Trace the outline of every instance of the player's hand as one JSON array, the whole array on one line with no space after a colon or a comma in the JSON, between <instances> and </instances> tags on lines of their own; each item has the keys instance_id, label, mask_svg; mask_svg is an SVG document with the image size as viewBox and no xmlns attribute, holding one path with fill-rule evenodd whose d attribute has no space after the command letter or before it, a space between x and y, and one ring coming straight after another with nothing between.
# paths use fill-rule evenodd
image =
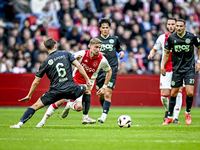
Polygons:
<instances>
[{"instance_id":1,"label":"player's hand","mask_svg":"<svg viewBox=\"0 0 200 150\"><path fill-rule=\"evenodd\" d=\"M124 58L124 52L122 51L120 53L119 51L118 57L119 55L121 60L122 59Z\"/></svg>"},{"instance_id":2,"label":"player's hand","mask_svg":"<svg viewBox=\"0 0 200 150\"><path fill-rule=\"evenodd\" d=\"M87 88L87 89L91 91L92 89L92 83L89 81L86 82Z\"/></svg>"},{"instance_id":3,"label":"player's hand","mask_svg":"<svg viewBox=\"0 0 200 150\"><path fill-rule=\"evenodd\" d=\"M80 55L77 55L75 58L78 60L79 60L84 56Z\"/></svg>"},{"instance_id":4,"label":"player's hand","mask_svg":"<svg viewBox=\"0 0 200 150\"><path fill-rule=\"evenodd\" d=\"M166 70L165 69L161 67L161 73L164 77L166 74Z\"/></svg>"},{"instance_id":5,"label":"player's hand","mask_svg":"<svg viewBox=\"0 0 200 150\"><path fill-rule=\"evenodd\" d=\"M196 63L195 67L195 71L198 72L200 71L200 63Z\"/></svg>"},{"instance_id":6,"label":"player's hand","mask_svg":"<svg viewBox=\"0 0 200 150\"><path fill-rule=\"evenodd\" d=\"M28 102L31 98L32 97L27 96L17 101L23 102L24 101Z\"/></svg>"},{"instance_id":7,"label":"player's hand","mask_svg":"<svg viewBox=\"0 0 200 150\"><path fill-rule=\"evenodd\" d=\"M153 56L154 55L150 54L148 56L148 60L152 60Z\"/></svg>"},{"instance_id":8,"label":"player's hand","mask_svg":"<svg viewBox=\"0 0 200 150\"><path fill-rule=\"evenodd\" d=\"M100 88L97 92L96 94L98 95L102 95L105 94L105 88Z\"/></svg>"},{"instance_id":9,"label":"player's hand","mask_svg":"<svg viewBox=\"0 0 200 150\"><path fill-rule=\"evenodd\" d=\"M102 55L104 55L106 54L102 52L98 52Z\"/></svg>"}]
</instances>

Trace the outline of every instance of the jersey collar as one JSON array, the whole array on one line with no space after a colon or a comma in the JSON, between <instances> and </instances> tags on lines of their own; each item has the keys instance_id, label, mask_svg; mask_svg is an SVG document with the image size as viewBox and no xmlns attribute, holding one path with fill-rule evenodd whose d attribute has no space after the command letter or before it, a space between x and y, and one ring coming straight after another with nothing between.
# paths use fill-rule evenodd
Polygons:
<instances>
[{"instance_id":1,"label":"jersey collar","mask_svg":"<svg viewBox=\"0 0 200 150\"><path fill-rule=\"evenodd\" d=\"M185 36L186 32L186 30L183 36L179 36L177 33L177 37L178 35L181 39L182 38Z\"/></svg>"},{"instance_id":2,"label":"jersey collar","mask_svg":"<svg viewBox=\"0 0 200 150\"><path fill-rule=\"evenodd\" d=\"M106 39L111 35L106 36L108 37L103 37L102 33L101 36L101 37L105 39Z\"/></svg>"},{"instance_id":3,"label":"jersey collar","mask_svg":"<svg viewBox=\"0 0 200 150\"><path fill-rule=\"evenodd\" d=\"M58 50L54 50L56 51L52 51L51 53L48 54L50 55L56 52Z\"/></svg>"}]
</instances>

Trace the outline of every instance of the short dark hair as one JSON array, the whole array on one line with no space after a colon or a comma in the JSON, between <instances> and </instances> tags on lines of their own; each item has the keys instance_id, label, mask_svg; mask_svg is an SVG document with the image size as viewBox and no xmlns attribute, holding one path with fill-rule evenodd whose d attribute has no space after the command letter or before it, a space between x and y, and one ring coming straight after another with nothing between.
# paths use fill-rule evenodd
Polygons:
<instances>
[{"instance_id":1,"label":"short dark hair","mask_svg":"<svg viewBox=\"0 0 200 150\"><path fill-rule=\"evenodd\" d=\"M168 23L168 20L174 20L176 23L177 19L174 17L169 17L167 20Z\"/></svg>"},{"instance_id":2,"label":"short dark hair","mask_svg":"<svg viewBox=\"0 0 200 150\"><path fill-rule=\"evenodd\" d=\"M103 23L107 23L109 26L110 27L111 26L111 22L109 18L101 18L99 21L99 26L100 28Z\"/></svg>"},{"instance_id":3,"label":"short dark hair","mask_svg":"<svg viewBox=\"0 0 200 150\"><path fill-rule=\"evenodd\" d=\"M52 38L51 37L47 39L44 41L44 46L49 50L53 49L55 44L56 44L56 41Z\"/></svg>"},{"instance_id":4,"label":"short dark hair","mask_svg":"<svg viewBox=\"0 0 200 150\"><path fill-rule=\"evenodd\" d=\"M183 22L185 26L186 22L184 19L178 19L177 22Z\"/></svg>"}]
</instances>

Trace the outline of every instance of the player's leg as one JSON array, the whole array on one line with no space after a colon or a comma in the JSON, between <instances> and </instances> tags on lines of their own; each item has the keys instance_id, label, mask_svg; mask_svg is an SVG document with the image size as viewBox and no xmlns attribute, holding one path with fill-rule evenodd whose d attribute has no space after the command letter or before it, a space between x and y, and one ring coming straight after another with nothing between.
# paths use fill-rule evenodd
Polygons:
<instances>
[{"instance_id":1,"label":"player's leg","mask_svg":"<svg viewBox=\"0 0 200 150\"><path fill-rule=\"evenodd\" d=\"M163 76L161 73L160 78L160 87L161 97L161 101L164 107L165 111L164 120L167 118L168 114L169 98L168 98L170 94L171 86L172 72L166 72L166 76Z\"/></svg>"},{"instance_id":2,"label":"player's leg","mask_svg":"<svg viewBox=\"0 0 200 150\"><path fill-rule=\"evenodd\" d=\"M41 108L45 106L44 105L41 100L40 98L39 98L36 103L35 103L30 107L26 110L21 118L19 123L14 125L10 126L10 128L21 128L24 123L26 122L34 115L35 111L36 111Z\"/></svg>"},{"instance_id":3,"label":"player's leg","mask_svg":"<svg viewBox=\"0 0 200 150\"><path fill-rule=\"evenodd\" d=\"M49 117L53 115L56 110L63 104L65 103L65 99L61 99L63 100L60 100L50 105L44 115L42 119L37 125L36 127L43 127Z\"/></svg>"},{"instance_id":4,"label":"player's leg","mask_svg":"<svg viewBox=\"0 0 200 150\"><path fill-rule=\"evenodd\" d=\"M96 123L96 120L93 119L88 116L88 114L90 107L91 95L91 91L90 90L86 90L85 94L84 94L82 99L83 111L82 124L92 124Z\"/></svg>"},{"instance_id":5,"label":"player's leg","mask_svg":"<svg viewBox=\"0 0 200 150\"><path fill-rule=\"evenodd\" d=\"M185 113L186 119L185 121L187 125L190 125L192 120L191 121L191 116L190 112L192 107L193 99L194 90L195 78L195 68L193 67L192 66L191 70L190 70L186 73L185 74L184 78L185 84L185 88L187 96L186 97L186 109Z\"/></svg>"},{"instance_id":6,"label":"player's leg","mask_svg":"<svg viewBox=\"0 0 200 150\"><path fill-rule=\"evenodd\" d=\"M182 95L183 87L181 86L178 93L176 100L176 104L174 108L174 117L173 121L174 119L173 123L179 123L178 118L179 115L181 110L182 102Z\"/></svg>"}]
</instances>

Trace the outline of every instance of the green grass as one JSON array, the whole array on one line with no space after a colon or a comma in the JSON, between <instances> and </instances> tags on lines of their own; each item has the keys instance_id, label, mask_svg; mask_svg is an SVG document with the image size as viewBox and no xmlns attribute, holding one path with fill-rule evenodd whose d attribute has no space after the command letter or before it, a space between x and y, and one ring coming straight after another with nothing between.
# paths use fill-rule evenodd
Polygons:
<instances>
[{"instance_id":1,"label":"green grass","mask_svg":"<svg viewBox=\"0 0 200 150\"><path fill-rule=\"evenodd\" d=\"M124 108L111 107L111 108L106 121L103 125L98 123L91 125L82 125L81 122L82 112L77 112L71 111L68 117L64 119L61 118L63 107L57 110L53 116L48 120L43 128L34 128L43 116L47 108L44 108L36 112L34 116L20 129L10 129L9 126L17 123L24 112L28 108L24 107L0 107L0 150L26 150L24 149L33 150L130 150L167 150L171 149L180 150L200 150L200 108L192 108L192 124L189 126L185 124L184 108L183 107L179 117L180 124L171 124L167 126L162 126L163 121L164 109L162 108L136 108L132 107ZM132 117L132 126L129 128L119 128L117 124L117 119L121 114L126 114ZM90 117L96 119L101 116L102 109L99 107L92 107L90 110Z\"/></svg>"}]
</instances>

